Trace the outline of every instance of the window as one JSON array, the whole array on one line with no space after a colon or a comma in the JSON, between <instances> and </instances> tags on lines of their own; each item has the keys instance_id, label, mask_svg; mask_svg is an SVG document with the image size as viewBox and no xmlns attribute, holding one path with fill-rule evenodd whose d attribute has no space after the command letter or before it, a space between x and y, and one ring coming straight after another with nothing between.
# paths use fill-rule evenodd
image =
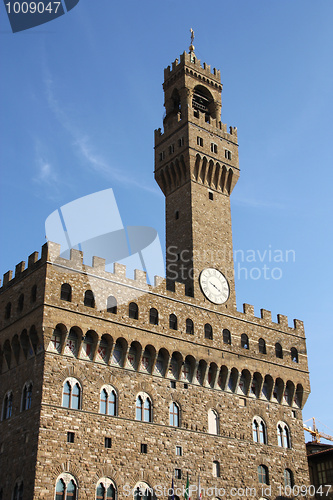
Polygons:
<instances>
[{"instance_id":1,"label":"window","mask_svg":"<svg viewBox=\"0 0 333 500\"><path fill-rule=\"evenodd\" d=\"M172 314L170 314L169 319L169 328L173 330L177 330L177 319L176 315Z\"/></svg>"},{"instance_id":2,"label":"window","mask_svg":"<svg viewBox=\"0 0 333 500\"><path fill-rule=\"evenodd\" d=\"M175 150L174 145L175 144L171 144L169 147L169 153L170 155L174 153L174 148Z\"/></svg>"},{"instance_id":3,"label":"window","mask_svg":"<svg viewBox=\"0 0 333 500\"><path fill-rule=\"evenodd\" d=\"M258 342L258 345L259 353L264 354L266 354L266 344L264 339L260 338Z\"/></svg>"},{"instance_id":4,"label":"window","mask_svg":"<svg viewBox=\"0 0 333 500\"><path fill-rule=\"evenodd\" d=\"M21 480L22 481L17 481L14 487L13 495L12 499L15 500L22 500L23 498L23 481Z\"/></svg>"},{"instance_id":5,"label":"window","mask_svg":"<svg viewBox=\"0 0 333 500\"><path fill-rule=\"evenodd\" d=\"M318 476L318 481L320 485L325 485L332 484L333 482L333 460L326 460L324 461L316 464Z\"/></svg>"},{"instance_id":6,"label":"window","mask_svg":"<svg viewBox=\"0 0 333 500\"><path fill-rule=\"evenodd\" d=\"M134 490L134 500L153 500L153 498L156 498L152 488L146 483L144 482L140 482L135 485Z\"/></svg>"},{"instance_id":7,"label":"window","mask_svg":"<svg viewBox=\"0 0 333 500\"><path fill-rule=\"evenodd\" d=\"M291 358L292 362L298 363L298 352L296 348L294 347L292 347L290 353L291 351Z\"/></svg>"},{"instance_id":8,"label":"window","mask_svg":"<svg viewBox=\"0 0 333 500\"><path fill-rule=\"evenodd\" d=\"M283 359L283 352L282 347L280 343L276 343L275 346L275 353L277 358Z\"/></svg>"},{"instance_id":9,"label":"window","mask_svg":"<svg viewBox=\"0 0 333 500\"><path fill-rule=\"evenodd\" d=\"M267 434L266 427L265 423L262 418L255 416L252 423L253 441L259 443L263 444L267 444Z\"/></svg>"},{"instance_id":10,"label":"window","mask_svg":"<svg viewBox=\"0 0 333 500\"><path fill-rule=\"evenodd\" d=\"M95 332L90 333L90 331L88 331L84 337L83 340L83 348L81 351L81 357L82 357L89 360L93 360L94 352L94 341L92 333L96 336Z\"/></svg>"},{"instance_id":11,"label":"window","mask_svg":"<svg viewBox=\"0 0 333 500\"><path fill-rule=\"evenodd\" d=\"M225 158L229 160L231 160L231 152L229 150L225 150Z\"/></svg>"},{"instance_id":12,"label":"window","mask_svg":"<svg viewBox=\"0 0 333 500\"><path fill-rule=\"evenodd\" d=\"M178 220L179 218L179 212L177 209L175 212L175 220Z\"/></svg>"},{"instance_id":13,"label":"window","mask_svg":"<svg viewBox=\"0 0 333 500\"><path fill-rule=\"evenodd\" d=\"M93 292L91 290L87 290L85 293L84 300L84 305L88 307L93 308L95 307L95 301Z\"/></svg>"},{"instance_id":14,"label":"window","mask_svg":"<svg viewBox=\"0 0 333 500\"><path fill-rule=\"evenodd\" d=\"M215 477L220 477L220 463L217 461L213 461L213 470L212 470L214 478Z\"/></svg>"},{"instance_id":15,"label":"window","mask_svg":"<svg viewBox=\"0 0 333 500\"><path fill-rule=\"evenodd\" d=\"M283 448L291 448L290 436L290 432L288 426L283 422L279 422L277 426L277 428L278 446L282 447Z\"/></svg>"},{"instance_id":16,"label":"window","mask_svg":"<svg viewBox=\"0 0 333 500\"><path fill-rule=\"evenodd\" d=\"M284 470L284 486L287 487L289 486L291 488L294 486L293 475L291 470L287 468L287 469Z\"/></svg>"},{"instance_id":17,"label":"window","mask_svg":"<svg viewBox=\"0 0 333 500\"><path fill-rule=\"evenodd\" d=\"M264 484L269 485L268 470L268 468L264 465L259 465L258 468L258 480L260 484Z\"/></svg>"},{"instance_id":18,"label":"window","mask_svg":"<svg viewBox=\"0 0 333 500\"><path fill-rule=\"evenodd\" d=\"M112 441L111 437L105 437L105 441L104 442L105 448L110 449L112 445Z\"/></svg>"},{"instance_id":19,"label":"window","mask_svg":"<svg viewBox=\"0 0 333 500\"><path fill-rule=\"evenodd\" d=\"M211 340L213 339L213 332L212 327L209 323L205 324L204 331L205 338Z\"/></svg>"},{"instance_id":20,"label":"window","mask_svg":"<svg viewBox=\"0 0 333 500\"><path fill-rule=\"evenodd\" d=\"M117 402L117 398L115 390L110 386L105 386L107 387L102 388L100 394L100 413L103 414L114 416L116 416L117 412L117 408L116 406Z\"/></svg>"},{"instance_id":21,"label":"window","mask_svg":"<svg viewBox=\"0 0 333 500\"><path fill-rule=\"evenodd\" d=\"M176 468L174 471L175 479L181 479L182 477L181 473L181 469Z\"/></svg>"},{"instance_id":22,"label":"window","mask_svg":"<svg viewBox=\"0 0 333 500\"><path fill-rule=\"evenodd\" d=\"M149 318L150 324L157 325L158 325L158 313L157 309L153 308L151 308Z\"/></svg>"},{"instance_id":23,"label":"window","mask_svg":"<svg viewBox=\"0 0 333 500\"><path fill-rule=\"evenodd\" d=\"M31 302L36 302L37 296L37 285L34 285L31 290Z\"/></svg>"},{"instance_id":24,"label":"window","mask_svg":"<svg viewBox=\"0 0 333 500\"><path fill-rule=\"evenodd\" d=\"M186 333L188 334L192 334L193 336L194 332L194 325L192 320L188 318L187 320L186 318Z\"/></svg>"},{"instance_id":25,"label":"window","mask_svg":"<svg viewBox=\"0 0 333 500\"><path fill-rule=\"evenodd\" d=\"M182 456L182 447L180 446L176 446L176 456Z\"/></svg>"},{"instance_id":26,"label":"window","mask_svg":"<svg viewBox=\"0 0 333 500\"><path fill-rule=\"evenodd\" d=\"M159 153L159 160L162 161L165 159L165 152L163 151Z\"/></svg>"},{"instance_id":27,"label":"window","mask_svg":"<svg viewBox=\"0 0 333 500\"><path fill-rule=\"evenodd\" d=\"M211 143L211 152L217 154L217 145L215 143Z\"/></svg>"},{"instance_id":28,"label":"window","mask_svg":"<svg viewBox=\"0 0 333 500\"><path fill-rule=\"evenodd\" d=\"M218 415L216 411L212 409L211 408L208 412L208 433L216 435L219 433L219 420Z\"/></svg>"},{"instance_id":29,"label":"window","mask_svg":"<svg viewBox=\"0 0 333 500\"><path fill-rule=\"evenodd\" d=\"M23 389L22 396L21 411L23 411L27 410L31 408L32 392L32 383L30 382L25 384Z\"/></svg>"},{"instance_id":30,"label":"window","mask_svg":"<svg viewBox=\"0 0 333 500\"><path fill-rule=\"evenodd\" d=\"M245 349L249 349L249 345L248 336L246 334L242 334L241 337L241 347Z\"/></svg>"},{"instance_id":31,"label":"window","mask_svg":"<svg viewBox=\"0 0 333 500\"><path fill-rule=\"evenodd\" d=\"M169 421L170 425L176 427L180 427L180 412L179 407L176 403L172 402L170 405L169 412Z\"/></svg>"},{"instance_id":32,"label":"window","mask_svg":"<svg viewBox=\"0 0 333 500\"><path fill-rule=\"evenodd\" d=\"M73 432L67 432L67 442L70 443L74 443L74 441L75 433Z\"/></svg>"},{"instance_id":33,"label":"window","mask_svg":"<svg viewBox=\"0 0 333 500\"><path fill-rule=\"evenodd\" d=\"M182 138L178 139L178 147L180 147L184 146L184 137L180 137Z\"/></svg>"},{"instance_id":34,"label":"window","mask_svg":"<svg viewBox=\"0 0 333 500\"><path fill-rule=\"evenodd\" d=\"M116 489L114 485L110 479L108 478L102 478L99 483L96 490L96 500L115 500L116 498Z\"/></svg>"},{"instance_id":35,"label":"window","mask_svg":"<svg viewBox=\"0 0 333 500\"><path fill-rule=\"evenodd\" d=\"M117 301L115 297L113 296L109 296L107 300L107 311L108 313L117 314Z\"/></svg>"},{"instance_id":36,"label":"window","mask_svg":"<svg viewBox=\"0 0 333 500\"><path fill-rule=\"evenodd\" d=\"M10 302L8 303L7 304L5 308L5 319L9 319L11 315L11 304Z\"/></svg>"},{"instance_id":37,"label":"window","mask_svg":"<svg viewBox=\"0 0 333 500\"><path fill-rule=\"evenodd\" d=\"M213 200L214 198L213 192L209 192L209 200Z\"/></svg>"},{"instance_id":38,"label":"window","mask_svg":"<svg viewBox=\"0 0 333 500\"><path fill-rule=\"evenodd\" d=\"M227 329L223 329L223 342L226 344L231 345L231 334L229 330Z\"/></svg>"},{"instance_id":39,"label":"window","mask_svg":"<svg viewBox=\"0 0 333 500\"><path fill-rule=\"evenodd\" d=\"M145 443L141 443L140 449L140 453L145 454L147 454L147 444Z\"/></svg>"},{"instance_id":40,"label":"window","mask_svg":"<svg viewBox=\"0 0 333 500\"><path fill-rule=\"evenodd\" d=\"M132 302L129 305L129 318L137 320L138 318L138 307L136 303Z\"/></svg>"},{"instance_id":41,"label":"window","mask_svg":"<svg viewBox=\"0 0 333 500\"><path fill-rule=\"evenodd\" d=\"M8 392L10 393L7 393L4 399L3 405L2 416L2 420L4 420L8 419L12 416L12 412L13 398L12 392Z\"/></svg>"},{"instance_id":42,"label":"window","mask_svg":"<svg viewBox=\"0 0 333 500\"><path fill-rule=\"evenodd\" d=\"M72 291L71 287L68 283L64 283L61 287L61 292L60 299L66 301L71 302L72 298Z\"/></svg>"},{"instance_id":43,"label":"window","mask_svg":"<svg viewBox=\"0 0 333 500\"><path fill-rule=\"evenodd\" d=\"M136 400L136 420L147 422L152 422L152 404L150 399L148 395L147 395L143 393L139 395L138 396Z\"/></svg>"},{"instance_id":44,"label":"window","mask_svg":"<svg viewBox=\"0 0 333 500\"><path fill-rule=\"evenodd\" d=\"M67 473L63 473L58 480L56 484L56 489L55 500L76 500L77 496L77 484L75 478L71 474Z\"/></svg>"},{"instance_id":45,"label":"window","mask_svg":"<svg viewBox=\"0 0 333 500\"><path fill-rule=\"evenodd\" d=\"M66 408L79 409L81 405L81 388L77 380L73 378L70 378L65 381L63 388L63 393L62 406Z\"/></svg>"},{"instance_id":46,"label":"window","mask_svg":"<svg viewBox=\"0 0 333 500\"><path fill-rule=\"evenodd\" d=\"M171 380L170 383L170 388L175 389L176 387L176 381Z\"/></svg>"},{"instance_id":47,"label":"window","mask_svg":"<svg viewBox=\"0 0 333 500\"><path fill-rule=\"evenodd\" d=\"M22 293L19 297L18 302L17 309L20 313L23 309L24 305L24 296Z\"/></svg>"},{"instance_id":48,"label":"window","mask_svg":"<svg viewBox=\"0 0 333 500\"><path fill-rule=\"evenodd\" d=\"M197 136L197 145L201 146L202 148L203 146L203 139L201 137Z\"/></svg>"}]
</instances>

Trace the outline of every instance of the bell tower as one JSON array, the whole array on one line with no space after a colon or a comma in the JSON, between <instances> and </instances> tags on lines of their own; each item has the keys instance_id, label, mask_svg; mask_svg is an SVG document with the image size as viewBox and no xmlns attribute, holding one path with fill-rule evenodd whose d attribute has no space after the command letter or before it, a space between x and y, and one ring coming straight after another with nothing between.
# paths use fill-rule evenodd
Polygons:
<instances>
[{"instance_id":1,"label":"bell tower","mask_svg":"<svg viewBox=\"0 0 333 500\"><path fill-rule=\"evenodd\" d=\"M227 126L220 121L222 103L221 98L222 88L220 72L214 68L212 73L206 62L202 65L195 55L193 43L190 44L189 53L185 52L168 67L164 71L165 116L163 122L164 132L159 129L155 131L155 178L166 198L166 274L168 282L177 281L185 283L187 294L203 300L229 308L236 308L230 203L230 195L239 177L237 129L232 127L227 131Z\"/></svg>"}]
</instances>

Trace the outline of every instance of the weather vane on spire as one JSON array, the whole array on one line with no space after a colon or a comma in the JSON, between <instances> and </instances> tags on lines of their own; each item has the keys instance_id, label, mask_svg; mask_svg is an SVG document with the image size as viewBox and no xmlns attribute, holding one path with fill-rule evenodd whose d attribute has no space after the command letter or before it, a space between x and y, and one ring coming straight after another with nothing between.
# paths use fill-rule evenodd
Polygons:
<instances>
[{"instance_id":1,"label":"weather vane on spire","mask_svg":"<svg viewBox=\"0 0 333 500\"><path fill-rule=\"evenodd\" d=\"M190 31L191 35L191 44L189 48L190 52L194 51L194 47L193 43L194 39L194 31L191 27Z\"/></svg>"}]
</instances>

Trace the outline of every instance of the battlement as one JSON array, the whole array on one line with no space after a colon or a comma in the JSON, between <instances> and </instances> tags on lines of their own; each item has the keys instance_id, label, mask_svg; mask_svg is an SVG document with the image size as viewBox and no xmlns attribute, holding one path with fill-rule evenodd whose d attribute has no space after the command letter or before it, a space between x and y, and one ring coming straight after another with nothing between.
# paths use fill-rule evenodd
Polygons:
<instances>
[{"instance_id":1,"label":"battlement","mask_svg":"<svg viewBox=\"0 0 333 500\"><path fill-rule=\"evenodd\" d=\"M4 274L2 286L0 288L0 294L37 268L47 263L68 269L68 271L79 272L92 277L119 283L123 285L140 291L143 293L149 293L161 295L175 300L188 303L196 307L203 307L196 298L186 295L185 291L185 287L184 283L174 282L174 292L168 288L166 279L159 276L154 276L154 285L148 284L146 272L139 270L134 270L134 278L128 278L126 272L126 266L115 262L113 272L105 271L105 259L97 256L93 257L91 266L87 265L83 263L83 252L75 249L71 249L70 254L70 259L65 259L60 256L60 245L53 242L43 244L40 259L38 252L33 252L28 259L28 267L25 269L25 262L20 262L15 269L15 276L11 270ZM302 321L295 319L293 321L293 328L288 326L288 319L286 315L277 314L277 322L272 321L271 311L261 309L260 317L254 316L254 305L243 304L243 311L234 311L220 306L216 306L212 304L211 307L216 313L221 313L226 316L232 316L247 321L257 325L281 331L302 337L304 337L304 326Z\"/></svg>"},{"instance_id":2,"label":"battlement","mask_svg":"<svg viewBox=\"0 0 333 500\"><path fill-rule=\"evenodd\" d=\"M205 118L201 113L197 118L194 113L194 109L193 112L189 118L191 123L195 124L211 133L213 132L223 138L229 141L237 144L238 139L237 136L237 127L229 126L229 133L228 130L228 126L220 121L210 117L207 122ZM174 119L169 119L168 123L164 127L164 132L161 128L155 129L155 147L157 146L178 127L181 121L179 113L172 118Z\"/></svg>"},{"instance_id":3,"label":"battlement","mask_svg":"<svg viewBox=\"0 0 333 500\"><path fill-rule=\"evenodd\" d=\"M197 59L194 53L190 54L185 51L180 56L180 60L176 58L172 65L164 69L164 81L166 81L175 74L182 68L186 66L203 75L214 80L214 83L218 83L221 84L221 78L220 71L213 67L213 72L211 71L211 67L205 63L201 64L201 60Z\"/></svg>"}]
</instances>

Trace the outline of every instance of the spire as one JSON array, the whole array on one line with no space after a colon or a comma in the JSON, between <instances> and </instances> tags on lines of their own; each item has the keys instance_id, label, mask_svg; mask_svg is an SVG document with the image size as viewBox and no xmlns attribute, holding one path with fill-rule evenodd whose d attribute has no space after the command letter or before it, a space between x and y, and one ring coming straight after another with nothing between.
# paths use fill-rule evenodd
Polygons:
<instances>
[{"instance_id":1,"label":"spire","mask_svg":"<svg viewBox=\"0 0 333 500\"><path fill-rule=\"evenodd\" d=\"M190 54L192 55L192 51L194 54L194 50L195 48L193 44L194 38L194 31L191 27L190 31L191 35L191 43L189 47Z\"/></svg>"}]
</instances>

